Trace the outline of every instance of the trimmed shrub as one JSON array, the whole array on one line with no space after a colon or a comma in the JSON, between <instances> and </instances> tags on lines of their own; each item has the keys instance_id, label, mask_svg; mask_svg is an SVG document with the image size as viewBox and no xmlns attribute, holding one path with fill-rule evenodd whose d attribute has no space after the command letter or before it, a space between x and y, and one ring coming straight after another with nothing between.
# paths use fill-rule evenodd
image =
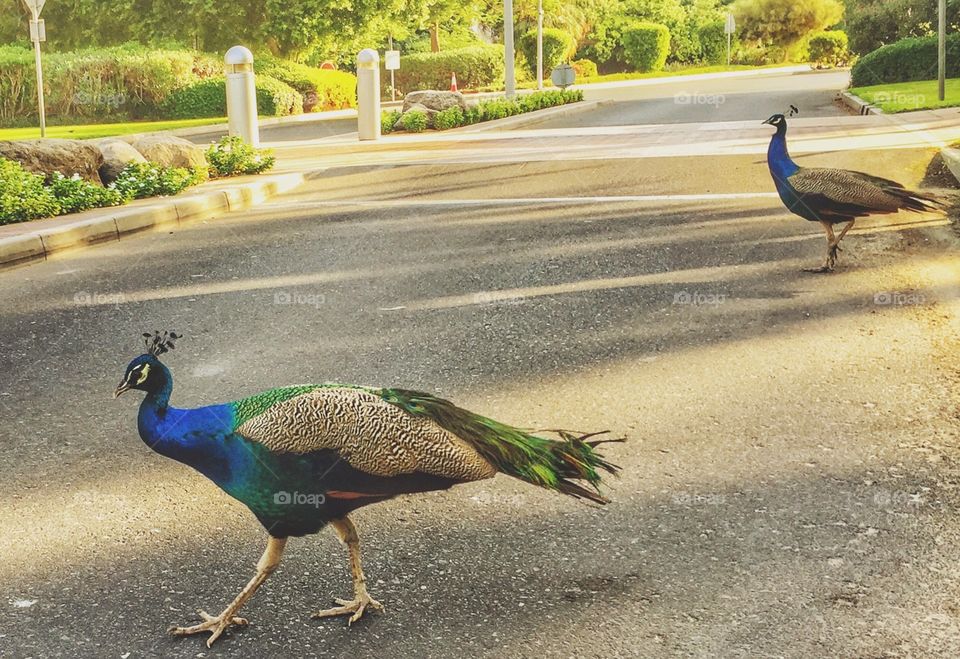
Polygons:
<instances>
[{"instance_id":1,"label":"trimmed shrub","mask_svg":"<svg viewBox=\"0 0 960 659\"><path fill-rule=\"evenodd\" d=\"M279 59L269 55L261 55L255 59L255 68L258 76L263 75L279 80L298 91L302 97L304 112L334 110L356 107L356 76L347 72L332 70L324 70L306 65Z\"/></svg>"},{"instance_id":2,"label":"trimmed shrub","mask_svg":"<svg viewBox=\"0 0 960 659\"><path fill-rule=\"evenodd\" d=\"M226 98L225 79L221 77L199 81L177 90L170 95L164 104L164 110L167 117L180 119L226 116ZM302 96L290 86L268 76L262 75L256 77L256 90L258 114L265 116L283 116L303 113Z\"/></svg>"},{"instance_id":3,"label":"trimmed shrub","mask_svg":"<svg viewBox=\"0 0 960 659\"><path fill-rule=\"evenodd\" d=\"M623 31L623 40L624 56L626 60L636 71L642 72L661 71L665 63L670 45L670 33L666 26L654 23L647 23L639 22L631 25Z\"/></svg>"},{"instance_id":4,"label":"trimmed shrub","mask_svg":"<svg viewBox=\"0 0 960 659\"><path fill-rule=\"evenodd\" d=\"M810 61L820 66L841 66L849 59L847 34L841 30L832 30L819 33L810 38L807 45Z\"/></svg>"},{"instance_id":5,"label":"trimmed shrub","mask_svg":"<svg viewBox=\"0 0 960 659\"><path fill-rule=\"evenodd\" d=\"M428 124L428 118L426 113L418 110L414 110L408 112L403 115L399 122L406 131L417 133L424 131Z\"/></svg>"},{"instance_id":6,"label":"trimmed shrub","mask_svg":"<svg viewBox=\"0 0 960 659\"><path fill-rule=\"evenodd\" d=\"M167 168L152 162L145 163L130 163L121 171L118 178L107 187L116 191L126 199L136 199L157 196L174 196L188 187L201 183L207 179L208 174L206 168Z\"/></svg>"},{"instance_id":7,"label":"trimmed shrub","mask_svg":"<svg viewBox=\"0 0 960 659\"><path fill-rule=\"evenodd\" d=\"M727 52L727 36L725 32L725 21L718 21L700 26L697 33L701 48L703 62L707 64L725 64ZM739 41L736 35L732 35L731 44L731 56L739 48Z\"/></svg>"},{"instance_id":8,"label":"trimmed shrub","mask_svg":"<svg viewBox=\"0 0 960 659\"><path fill-rule=\"evenodd\" d=\"M573 36L562 30L546 27L543 31L543 73L545 77L549 77L552 70L556 66L569 60L576 51L576 42ZM521 36L519 40L519 48L525 59L528 71L535 79L537 74L537 30L533 29Z\"/></svg>"},{"instance_id":9,"label":"trimmed shrub","mask_svg":"<svg viewBox=\"0 0 960 659\"><path fill-rule=\"evenodd\" d=\"M44 186L44 176L28 172L17 162L0 158L0 225L53 216L60 214L60 205L49 189Z\"/></svg>"},{"instance_id":10,"label":"trimmed shrub","mask_svg":"<svg viewBox=\"0 0 960 659\"><path fill-rule=\"evenodd\" d=\"M437 53L418 53L402 56L399 70L395 74L395 83L398 91L405 93L418 90L435 89L449 89L451 74L456 73L459 89L473 89L502 83L504 74L504 56L502 46L490 45L483 45L444 51ZM388 73L381 72L381 89L385 91L391 77Z\"/></svg>"},{"instance_id":11,"label":"trimmed shrub","mask_svg":"<svg viewBox=\"0 0 960 659\"><path fill-rule=\"evenodd\" d=\"M385 110L381 112L381 133L386 134L392 132L402 114L399 110Z\"/></svg>"},{"instance_id":12,"label":"trimmed shrub","mask_svg":"<svg viewBox=\"0 0 960 659\"><path fill-rule=\"evenodd\" d=\"M464 111L458 106L453 106L437 113L433 118L434 128L438 130L447 130L461 126L464 122Z\"/></svg>"},{"instance_id":13,"label":"trimmed shrub","mask_svg":"<svg viewBox=\"0 0 960 659\"><path fill-rule=\"evenodd\" d=\"M225 177L239 175L259 174L272 168L275 164L275 158L270 150L261 150L247 144L238 136L225 136L206 151L206 158L210 166L211 174L215 177Z\"/></svg>"},{"instance_id":14,"label":"trimmed shrub","mask_svg":"<svg viewBox=\"0 0 960 659\"><path fill-rule=\"evenodd\" d=\"M48 185L48 189L60 206L59 214L66 214L84 211L93 208L115 206L125 203L130 200L114 188L105 188L99 185L82 179L76 173L71 177L67 177L56 171L52 176Z\"/></svg>"},{"instance_id":15,"label":"trimmed shrub","mask_svg":"<svg viewBox=\"0 0 960 659\"><path fill-rule=\"evenodd\" d=\"M577 79L590 78L598 76L598 68L596 63L588 59L579 59L571 62L576 74Z\"/></svg>"},{"instance_id":16,"label":"trimmed shrub","mask_svg":"<svg viewBox=\"0 0 960 659\"><path fill-rule=\"evenodd\" d=\"M904 39L882 47L863 56L851 69L851 87L857 87L891 83L934 79L937 72L937 36ZM960 77L960 33L948 34L946 41L946 77Z\"/></svg>"}]
</instances>

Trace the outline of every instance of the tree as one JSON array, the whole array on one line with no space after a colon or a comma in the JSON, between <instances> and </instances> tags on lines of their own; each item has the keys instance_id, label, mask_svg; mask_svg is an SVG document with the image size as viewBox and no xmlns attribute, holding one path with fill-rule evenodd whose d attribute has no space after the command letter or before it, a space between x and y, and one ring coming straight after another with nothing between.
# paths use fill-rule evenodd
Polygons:
<instances>
[{"instance_id":1,"label":"tree","mask_svg":"<svg viewBox=\"0 0 960 659\"><path fill-rule=\"evenodd\" d=\"M938 19L938 3L934 0L846 0L846 30L848 34L850 51L862 55L906 37L917 36L930 36L936 32ZM947 6L948 32L954 32L960 28L960 0L948 0Z\"/></svg>"},{"instance_id":2,"label":"tree","mask_svg":"<svg viewBox=\"0 0 960 659\"><path fill-rule=\"evenodd\" d=\"M836 24L842 19L844 9L838 0L737 0L732 7L739 23L742 36L782 50L784 61L790 56L806 37Z\"/></svg>"}]
</instances>

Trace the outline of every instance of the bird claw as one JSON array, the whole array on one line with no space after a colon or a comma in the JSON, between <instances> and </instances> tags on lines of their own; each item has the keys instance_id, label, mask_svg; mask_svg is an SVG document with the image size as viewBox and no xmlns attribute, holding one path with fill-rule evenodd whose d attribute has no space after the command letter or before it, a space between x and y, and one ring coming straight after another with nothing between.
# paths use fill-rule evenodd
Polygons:
<instances>
[{"instance_id":1,"label":"bird claw","mask_svg":"<svg viewBox=\"0 0 960 659\"><path fill-rule=\"evenodd\" d=\"M249 624L245 618L230 616L224 621L224 612L218 616L212 616L200 609L197 614L205 621L196 625L185 627L172 626L167 630L171 634L177 636L191 635L208 631L213 632L206 642L208 649L213 643L229 626L234 625L244 626Z\"/></svg>"},{"instance_id":2,"label":"bird claw","mask_svg":"<svg viewBox=\"0 0 960 659\"><path fill-rule=\"evenodd\" d=\"M381 603L373 599L365 592L358 594L353 600L338 599L333 600L341 606L319 611L310 616L316 618L330 617L344 615L351 615L347 624L351 625L362 617L368 607L379 612L384 612L385 608Z\"/></svg>"}]
</instances>

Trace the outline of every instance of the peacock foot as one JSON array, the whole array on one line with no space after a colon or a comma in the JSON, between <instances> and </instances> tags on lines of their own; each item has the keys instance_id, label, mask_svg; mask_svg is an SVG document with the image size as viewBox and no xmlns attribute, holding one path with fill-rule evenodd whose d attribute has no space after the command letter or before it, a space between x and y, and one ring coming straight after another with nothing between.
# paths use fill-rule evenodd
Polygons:
<instances>
[{"instance_id":1,"label":"peacock foot","mask_svg":"<svg viewBox=\"0 0 960 659\"><path fill-rule=\"evenodd\" d=\"M207 647L211 647L214 641L231 625L247 625L248 621L244 618L232 616L225 618L223 613L218 616L212 616L200 609L197 614L205 621L196 625L184 627L171 626L168 630L169 633L178 636L190 635L208 631L213 633L206 643Z\"/></svg>"},{"instance_id":2,"label":"peacock foot","mask_svg":"<svg viewBox=\"0 0 960 659\"><path fill-rule=\"evenodd\" d=\"M833 263L829 261L823 265L819 267L813 268L803 268L802 271L809 273L828 273L833 272Z\"/></svg>"},{"instance_id":3,"label":"peacock foot","mask_svg":"<svg viewBox=\"0 0 960 659\"><path fill-rule=\"evenodd\" d=\"M348 624L352 624L361 618L368 607L383 613L385 609L383 605L369 596L366 592L361 592L356 595L354 599L350 600L338 599L333 600L341 606L315 612L311 617L318 618L346 615L351 615Z\"/></svg>"}]
</instances>

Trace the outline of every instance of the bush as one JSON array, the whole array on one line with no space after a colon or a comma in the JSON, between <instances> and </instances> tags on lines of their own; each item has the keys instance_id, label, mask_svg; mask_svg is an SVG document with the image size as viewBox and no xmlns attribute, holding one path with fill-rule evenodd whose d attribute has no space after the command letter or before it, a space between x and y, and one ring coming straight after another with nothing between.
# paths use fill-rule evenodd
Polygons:
<instances>
[{"instance_id":1,"label":"bush","mask_svg":"<svg viewBox=\"0 0 960 659\"><path fill-rule=\"evenodd\" d=\"M576 74L578 80L586 78L598 77L598 71L597 64L588 59L579 59L571 62Z\"/></svg>"},{"instance_id":2,"label":"bush","mask_svg":"<svg viewBox=\"0 0 960 659\"><path fill-rule=\"evenodd\" d=\"M418 133L426 129L428 122L428 118L426 113L418 110L414 110L408 112L403 115L400 121L403 128L409 132Z\"/></svg>"},{"instance_id":3,"label":"bush","mask_svg":"<svg viewBox=\"0 0 960 659\"><path fill-rule=\"evenodd\" d=\"M259 174L272 168L275 164L275 158L270 150L261 150L247 144L239 136L225 136L206 151L206 158L210 166L212 175L216 177L225 177L239 175Z\"/></svg>"},{"instance_id":4,"label":"bush","mask_svg":"<svg viewBox=\"0 0 960 659\"><path fill-rule=\"evenodd\" d=\"M453 106L437 113L433 119L435 129L440 130L447 130L461 126L464 122L464 111L458 106Z\"/></svg>"},{"instance_id":5,"label":"bush","mask_svg":"<svg viewBox=\"0 0 960 659\"><path fill-rule=\"evenodd\" d=\"M573 36L562 30L547 27L543 32L543 72L545 77L549 77L552 70L556 66L569 60L576 51L576 42ZM518 46L525 60L528 72L536 79L537 71L537 30L533 29L520 37Z\"/></svg>"},{"instance_id":6,"label":"bush","mask_svg":"<svg viewBox=\"0 0 960 659\"><path fill-rule=\"evenodd\" d=\"M132 117L137 118L156 115L164 100L175 90L213 72L212 57L188 51L148 49L138 45L126 46L62 53L46 53L44 57L45 95L46 110L49 116L88 118ZM14 47L0 47L0 122L8 123L36 116L36 87L32 53L27 50Z\"/></svg>"},{"instance_id":7,"label":"bush","mask_svg":"<svg viewBox=\"0 0 960 659\"><path fill-rule=\"evenodd\" d=\"M0 225L53 216L60 214L60 206L50 190L44 186L44 176L27 172L19 163L0 158Z\"/></svg>"},{"instance_id":8,"label":"bush","mask_svg":"<svg viewBox=\"0 0 960 659\"><path fill-rule=\"evenodd\" d=\"M226 116L226 85L223 77L199 81L177 90L168 97L163 108L167 117L181 119ZM289 85L265 75L256 76L257 113L264 116L283 116L303 113L302 96Z\"/></svg>"},{"instance_id":9,"label":"bush","mask_svg":"<svg viewBox=\"0 0 960 659\"><path fill-rule=\"evenodd\" d=\"M418 53L402 56L399 70L395 74L396 90L406 93L412 91L431 89L448 89L452 72L456 74L459 87L463 89L473 89L502 83L504 74L504 56L502 46L490 45L483 45L444 51L437 53ZM390 74L381 72L381 84L384 91L389 84Z\"/></svg>"},{"instance_id":10,"label":"bush","mask_svg":"<svg viewBox=\"0 0 960 659\"><path fill-rule=\"evenodd\" d=\"M698 38L700 42L703 62L709 64L726 64L727 48L727 38L724 21L717 21L701 26L698 31ZM735 34L731 40L731 53L737 49L739 44Z\"/></svg>"},{"instance_id":11,"label":"bush","mask_svg":"<svg viewBox=\"0 0 960 659\"><path fill-rule=\"evenodd\" d=\"M766 46L776 48L779 52L779 60L785 61L791 58L798 58L811 35L838 23L843 17L844 7L840 0L736 0L731 8L737 19L741 35L744 39L756 41Z\"/></svg>"},{"instance_id":12,"label":"bush","mask_svg":"<svg viewBox=\"0 0 960 659\"><path fill-rule=\"evenodd\" d=\"M821 66L842 66L848 59L848 41L846 33L841 30L833 30L818 33L811 37L808 43L809 61Z\"/></svg>"},{"instance_id":13,"label":"bush","mask_svg":"<svg viewBox=\"0 0 960 659\"><path fill-rule=\"evenodd\" d=\"M105 188L100 185L81 179L76 173L71 177L67 177L56 171L51 178L48 188L60 206L59 214L65 214L84 211L93 208L115 206L125 203L130 200L114 188Z\"/></svg>"},{"instance_id":14,"label":"bush","mask_svg":"<svg viewBox=\"0 0 960 659\"><path fill-rule=\"evenodd\" d=\"M394 110L386 110L381 112L381 133L386 134L392 132L397 122L402 114L400 111Z\"/></svg>"},{"instance_id":15,"label":"bush","mask_svg":"<svg viewBox=\"0 0 960 659\"><path fill-rule=\"evenodd\" d=\"M634 23L623 32L623 40L624 56L627 62L637 71L646 72L662 70L669 52L670 40L670 33L666 26L653 23Z\"/></svg>"},{"instance_id":16,"label":"bush","mask_svg":"<svg viewBox=\"0 0 960 659\"><path fill-rule=\"evenodd\" d=\"M255 66L258 76L263 75L276 79L290 86L301 94L304 112L342 109L356 107L356 76L346 72L331 70L324 70L306 65L279 59L268 54L256 57Z\"/></svg>"},{"instance_id":17,"label":"bush","mask_svg":"<svg viewBox=\"0 0 960 659\"><path fill-rule=\"evenodd\" d=\"M908 38L880 48L865 55L853 66L851 73L851 86L857 87L881 84L933 79L937 74L937 36L918 38ZM946 41L946 74L947 78L960 77L960 33L948 34Z\"/></svg>"},{"instance_id":18,"label":"bush","mask_svg":"<svg viewBox=\"0 0 960 659\"><path fill-rule=\"evenodd\" d=\"M152 162L147 163L130 163L121 172L118 177L108 188L113 189L126 199L136 199L157 196L174 196L188 187L204 182L208 176L205 168L167 168Z\"/></svg>"}]
</instances>

